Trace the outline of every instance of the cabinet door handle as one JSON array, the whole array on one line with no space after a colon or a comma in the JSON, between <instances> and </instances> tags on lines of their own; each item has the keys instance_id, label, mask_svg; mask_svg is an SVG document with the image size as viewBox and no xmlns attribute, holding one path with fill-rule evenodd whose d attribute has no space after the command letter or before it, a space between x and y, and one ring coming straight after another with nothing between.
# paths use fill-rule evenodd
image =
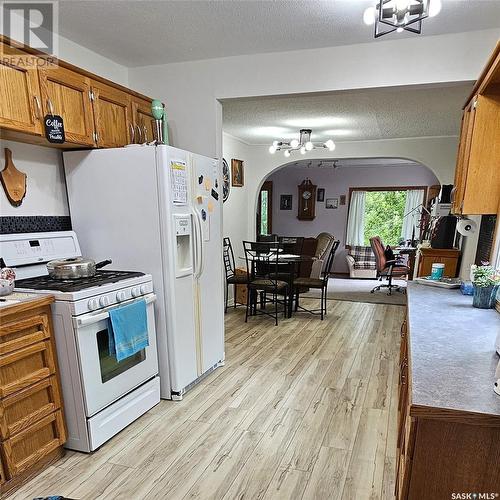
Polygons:
<instances>
[{"instance_id":1,"label":"cabinet door handle","mask_svg":"<svg viewBox=\"0 0 500 500\"><path fill-rule=\"evenodd\" d=\"M50 98L47 99L47 104L49 112L53 117L54 114L54 110L52 102Z\"/></svg>"},{"instance_id":2,"label":"cabinet door handle","mask_svg":"<svg viewBox=\"0 0 500 500\"><path fill-rule=\"evenodd\" d=\"M147 129L145 125L146 124L143 124L144 140L147 144L148 140L147 133Z\"/></svg>"},{"instance_id":3,"label":"cabinet door handle","mask_svg":"<svg viewBox=\"0 0 500 500\"><path fill-rule=\"evenodd\" d=\"M451 191L450 196L450 200L453 205L455 201L455 195L458 187L454 186Z\"/></svg>"},{"instance_id":4,"label":"cabinet door handle","mask_svg":"<svg viewBox=\"0 0 500 500\"><path fill-rule=\"evenodd\" d=\"M130 131L131 135L130 136L130 140L132 144L135 143L135 133L134 128L132 124L133 123L129 123Z\"/></svg>"},{"instance_id":5,"label":"cabinet door handle","mask_svg":"<svg viewBox=\"0 0 500 500\"><path fill-rule=\"evenodd\" d=\"M139 126L139 125L136 124L135 129L136 127L137 135L138 143L142 143L141 130Z\"/></svg>"},{"instance_id":6,"label":"cabinet door handle","mask_svg":"<svg viewBox=\"0 0 500 500\"><path fill-rule=\"evenodd\" d=\"M35 104L35 116L39 121L42 117L42 114L40 101L38 97L39 96L33 96L33 97Z\"/></svg>"}]
</instances>

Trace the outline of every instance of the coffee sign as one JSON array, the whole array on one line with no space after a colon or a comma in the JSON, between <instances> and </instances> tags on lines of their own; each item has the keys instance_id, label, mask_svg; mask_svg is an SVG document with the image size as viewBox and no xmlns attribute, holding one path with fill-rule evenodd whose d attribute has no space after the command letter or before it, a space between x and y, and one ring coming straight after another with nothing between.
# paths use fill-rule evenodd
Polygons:
<instances>
[{"instance_id":1,"label":"coffee sign","mask_svg":"<svg viewBox=\"0 0 500 500\"><path fill-rule=\"evenodd\" d=\"M49 142L54 143L58 143L60 144L65 142L65 138L64 125L62 117L58 115L46 115L44 119L45 136Z\"/></svg>"}]
</instances>

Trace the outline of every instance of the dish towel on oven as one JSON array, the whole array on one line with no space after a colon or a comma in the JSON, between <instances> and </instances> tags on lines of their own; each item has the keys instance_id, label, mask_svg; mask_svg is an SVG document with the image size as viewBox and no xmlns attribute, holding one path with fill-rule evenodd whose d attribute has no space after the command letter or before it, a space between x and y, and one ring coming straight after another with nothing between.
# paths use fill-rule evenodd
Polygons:
<instances>
[{"instance_id":1,"label":"dish towel on oven","mask_svg":"<svg viewBox=\"0 0 500 500\"><path fill-rule=\"evenodd\" d=\"M111 328L111 335L108 336L109 342L109 349L110 355L115 356L117 361L121 361L137 353L149 345L148 334L146 304L145 300L140 300L129 305L125 305L111 310L109 312Z\"/></svg>"}]
</instances>

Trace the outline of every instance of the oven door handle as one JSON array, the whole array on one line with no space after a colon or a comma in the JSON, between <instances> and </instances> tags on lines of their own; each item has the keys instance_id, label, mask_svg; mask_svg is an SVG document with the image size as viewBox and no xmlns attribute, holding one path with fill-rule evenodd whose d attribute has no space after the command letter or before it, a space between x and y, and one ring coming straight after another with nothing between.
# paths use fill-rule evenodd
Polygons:
<instances>
[{"instance_id":1,"label":"oven door handle","mask_svg":"<svg viewBox=\"0 0 500 500\"><path fill-rule=\"evenodd\" d=\"M116 304L97 314L90 314L84 315L80 317L73 318L73 323L75 328L79 328L84 327L102 320L109 318L109 309L116 307ZM150 304L156 301L156 294L150 294L140 298L145 300L146 305Z\"/></svg>"}]
</instances>

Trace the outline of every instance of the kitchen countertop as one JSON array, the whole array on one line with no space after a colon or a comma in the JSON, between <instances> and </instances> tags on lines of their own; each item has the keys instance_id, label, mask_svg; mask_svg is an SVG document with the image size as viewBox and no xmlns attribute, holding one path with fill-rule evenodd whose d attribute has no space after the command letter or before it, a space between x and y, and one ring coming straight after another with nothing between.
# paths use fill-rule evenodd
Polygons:
<instances>
[{"instance_id":1,"label":"kitchen countertop","mask_svg":"<svg viewBox=\"0 0 500 500\"><path fill-rule=\"evenodd\" d=\"M463 412L500 416L500 398L493 390L496 368L500 358L495 352L495 341L500 328L500 316L494 309L486 310L472 307L472 296L463 296L458 289L447 290L408 282L408 316L409 344L412 390L412 405L442 408Z\"/></svg>"},{"instance_id":2,"label":"kitchen countertop","mask_svg":"<svg viewBox=\"0 0 500 500\"><path fill-rule=\"evenodd\" d=\"M54 299L53 295L24 292L14 292L8 295L0 297L0 315L8 314L19 311L27 307L33 307L52 303Z\"/></svg>"}]
</instances>

